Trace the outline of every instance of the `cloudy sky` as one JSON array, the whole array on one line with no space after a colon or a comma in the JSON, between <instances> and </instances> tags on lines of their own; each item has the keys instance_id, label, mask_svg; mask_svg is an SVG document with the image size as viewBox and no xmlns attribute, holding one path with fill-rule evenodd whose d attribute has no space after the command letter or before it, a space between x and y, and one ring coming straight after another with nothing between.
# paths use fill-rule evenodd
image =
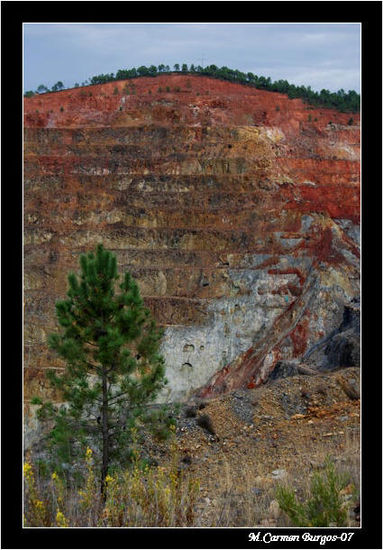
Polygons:
<instances>
[{"instance_id":1,"label":"cloudy sky","mask_svg":"<svg viewBox=\"0 0 383 550\"><path fill-rule=\"evenodd\" d=\"M324 88L334 91L339 89L360 91L360 24L256 24L174 23L164 24L160 23L74 24L26 24L24 26L24 90L35 90L41 83L49 87L61 79L66 88L102 73L116 73L118 69L164 64L173 67L174 63L204 65L213 64L265 76L270 76L272 80L285 79L297 85L303 84L319 91Z\"/></svg>"}]
</instances>

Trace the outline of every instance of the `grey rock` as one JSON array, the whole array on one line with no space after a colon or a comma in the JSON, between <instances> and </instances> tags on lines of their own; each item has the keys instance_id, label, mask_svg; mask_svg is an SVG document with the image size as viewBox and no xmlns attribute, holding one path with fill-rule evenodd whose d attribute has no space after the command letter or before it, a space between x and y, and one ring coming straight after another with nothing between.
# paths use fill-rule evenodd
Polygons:
<instances>
[{"instance_id":1,"label":"grey rock","mask_svg":"<svg viewBox=\"0 0 383 550\"><path fill-rule=\"evenodd\" d=\"M360 366L360 338L353 328L351 328L334 336L327 345L325 351L328 361L328 368L332 369L334 368L343 367Z\"/></svg>"},{"instance_id":2,"label":"grey rock","mask_svg":"<svg viewBox=\"0 0 383 550\"><path fill-rule=\"evenodd\" d=\"M231 406L234 412L238 418L249 424L253 422L254 410L252 400L246 392L241 390L233 393L233 398L231 401Z\"/></svg>"},{"instance_id":3,"label":"grey rock","mask_svg":"<svg viewBox=\"0 0 383 550\"><path fill-rule=\"evenodd\" d=\"M305 414L307 411L307 404L301 397L288 395L287 393L283 392L280 397L281 405L286 414L286 417L289 417L295 414Z\"/></svg>"},{"instance_id":4,"label":"grey rock","mask_svg":"<svg viewBox=\"0 0 383 550\"><path fill-rule=\"evenodd\" d=\"M349 303L343 305L342 316L338 325L326 334L326 336L311 346L306 352L303 357L304 361L310 360L315 368L322 371L329 370L333 370L341 367L360 366L360 303L358 297L354 297Z\"/></svg>"},{"instance_id":5,"label":"grey rock","mask_svg":"<svg viewBox=\"0 0 383 550\"><path fill-rule=\"evenodd\" d=\"M272 475L273 479L284 479L287 475L287 473L285 469L277 469L273 471L272 470Z\"/></svg>"},{"instance_id":6,"label":"grey rock","mask_svg":"<svg viewBox=\"0 0 383 550\"><path fill-rule=\"evenodd\" d=\"M274 369L269 376L269 380L276 380L281 378L285 378L299 374L298 369L298 365L297 361L291 360L282 360L278 361Z\"/></svg>"}]
</instances>

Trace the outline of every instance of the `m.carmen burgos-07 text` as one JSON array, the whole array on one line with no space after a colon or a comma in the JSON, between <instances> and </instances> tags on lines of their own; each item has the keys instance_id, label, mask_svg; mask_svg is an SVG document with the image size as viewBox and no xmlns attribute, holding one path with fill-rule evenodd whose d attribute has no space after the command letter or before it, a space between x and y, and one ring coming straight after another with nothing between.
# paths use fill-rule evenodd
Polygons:
<instances>
[{"instance_id":1,"label":"m.carmen burgos-07 text","mask_svg":"<svg viewBox=\"0 0 383 550\"><path fill-rule=\"evenodd\" d=\"M324 535L314 535L310 533L297 534L279 535L273 535L272 533L268 532L263 533L259 531L258 533L251 532L249 535L249 542L258 542L260 541L265 543L278 542L289 542L302 540L306 542L318 542L322 545L324 545L328 542L333 542L339 540L343 542L349 542L355 533L351 532L343 532L338 535L334 534Z\"/></svg>"}]
</instances>

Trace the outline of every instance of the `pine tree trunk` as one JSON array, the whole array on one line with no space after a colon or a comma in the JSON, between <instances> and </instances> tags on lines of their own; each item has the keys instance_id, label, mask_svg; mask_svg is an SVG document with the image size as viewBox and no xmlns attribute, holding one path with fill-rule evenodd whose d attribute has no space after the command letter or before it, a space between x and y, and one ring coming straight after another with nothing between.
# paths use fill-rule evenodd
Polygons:
<instances>
[{"instance_id":1,"label":"pine tree trunk","mask_svg":"<svg viewBox=\"0 0 383 550\"><path fill-rule=\"evenodd\" d=\"M104 369L102 380L103 406L102 404L102 460L101 483L101 494L104 502L106 498L105 487L105 479L107 474L109 462L109 444L108 421L108 397L107 382L106 369Z\"/></svg>"}]
</instances>

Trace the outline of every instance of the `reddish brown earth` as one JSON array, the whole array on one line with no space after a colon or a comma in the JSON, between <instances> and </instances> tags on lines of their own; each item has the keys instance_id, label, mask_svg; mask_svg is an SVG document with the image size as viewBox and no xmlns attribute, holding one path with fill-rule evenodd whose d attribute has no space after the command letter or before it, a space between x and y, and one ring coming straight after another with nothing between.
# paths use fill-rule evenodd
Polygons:
<instances>
[{"instance_id":1,"label":"reddish brown earth","mask_svg":"<svg viewBox=\"0 0 383 550\"><path fill-rule=\"evenodd\" d=\"M265 380L279 359L297 359L342 322L345 309L359 294L359 258L358 229L360 212L359 165L359 115L315 108L281 94L198 76L166 75L61 91L24 100L24 127L25 397L27 404L32 394L48 392L43 374L45 368L62 366L46 347L46 335L55 327L54 302L65 294L67 272L77 267L79 255L101 242L117 254L120 270L129 269L140 284L142 294L157 320L166 327L163 351L167 362L172 398L184 398L201 386L201 395L208 396L239 387L254 387Z\"/></svg>"}]
</instances>

